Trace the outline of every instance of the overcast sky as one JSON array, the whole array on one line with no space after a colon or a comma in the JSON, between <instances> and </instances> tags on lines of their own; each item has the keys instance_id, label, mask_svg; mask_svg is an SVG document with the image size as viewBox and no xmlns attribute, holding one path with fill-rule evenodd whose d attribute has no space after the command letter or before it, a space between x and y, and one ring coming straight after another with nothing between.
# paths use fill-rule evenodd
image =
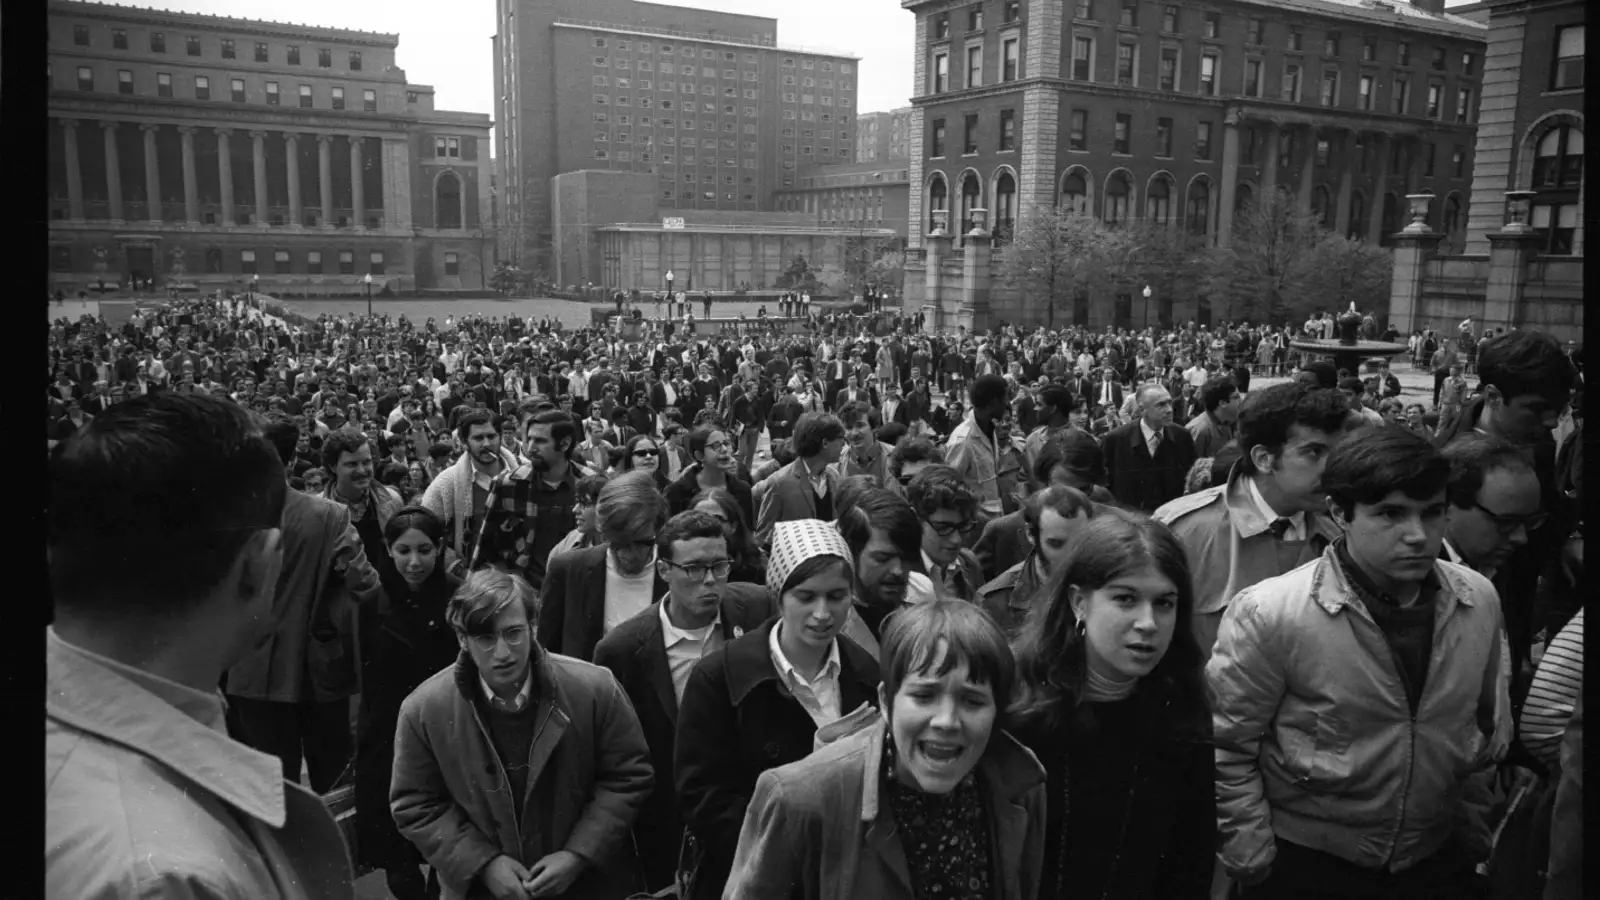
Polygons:
<instances>
[{"instance_id":1,"label":"overcast sky","mask_svg":"<svg viewBox=\"0 0 1600 900\"><path fill-rule=\"evenodd\" d=\"M399 34L398 63L412 82L435 86L435 108L493 114L490 38L494 31L495 0L474 0L445 6L413 0L148 0L135 4L111 0L120 4ZM779 44L851 53L861 58L858 112L873 112L910 104L914 17L895 0L657 0L668 5L698 7L777 18ZM1471 0L1447 0L1448 7L1462 5Z\"/></svg>"}]
</instances>

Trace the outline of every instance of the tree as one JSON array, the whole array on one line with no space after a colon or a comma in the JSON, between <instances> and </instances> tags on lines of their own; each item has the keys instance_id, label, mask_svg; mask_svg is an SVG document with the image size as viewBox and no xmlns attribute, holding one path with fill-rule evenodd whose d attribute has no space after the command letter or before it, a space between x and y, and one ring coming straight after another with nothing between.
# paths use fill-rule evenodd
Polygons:
<instances>
[{"instance_id":1,"label":"tree","mask_svg":"<svg viewBox=\"0 0 1600 900\"><path fill-rule=\"evenodd\" d=\"M1103 283L1124 259L1130 245L1127 233L1109 228L1098 219L1075 212L1041 208L1035 210L1018 223L1012 240L1002 248L997 273L1001 281L1030 295L1043 298L1047 305L1047 324L1054 328L1057 308L1070 310L1075 299L1080 293Z\"/></svg>"},{"instance_id":2,"label":"tree","mask_svg":"<svg viewBox=\"0 0 1600 900\"><path fill-rule=\"evenodd\" d=\"M1120 266L1116 276L1120 289L1131 293L1136 304L1143 302L1141 293L1146 286L1152 289L1153 300L1148 315L1148 322L1168 324L1173 301L1181 294L1191 294L1202 272L1204 240L1181 227L1174 227L1168 223L1146 218L1133 221L1124 226L1124 234L1130 244L1125 262ZM1144 315L1135 315L1135 322L1145 321Z\"/></svg>"},{"instance_id":3,"label":"tree","mask_svg":"<svg viewBox=\"0 0 1600 900\"><path fill-rule=\"evenodd\" d=\"M818 283L818 271L810 265L803 255L797 255L795 259L785 271L777 278L776 287L781 290L793 290L813 293L817 293Z\"/></svg>"},{"instance_id":4,"label":"tree","mask_svg":"<svg viewBox=\"0 0 1600 900\"><path fill-rule=\"evenodd\" d=\"M1393 259L1390 251L1371 243L1341 237L1326 231L1322 240L1313 247L1297 282L1291 301L1286 304L1286 312L1291 322L1303 320L1318 308L1336 313L1348 309L1353 302L1360 311L1386 309L1391 290Z\"/></svg>"},{"instance_id":5,"label":"tree","mask_svg":"<svg viewBox=\"0 0 1600 900\"><path fill-rule=\"evenodd\" d=\"M1294 296L1304 281L1315 248L1326 233L1313 212L1300 209L1294 197L1280 190L1259 198L1236 216L1231 246L1213 248L1206 254L1202 287L1223 320L1245 319L1281 322L1289 319L1285 298Z\"/></svg>"}]
</instances>

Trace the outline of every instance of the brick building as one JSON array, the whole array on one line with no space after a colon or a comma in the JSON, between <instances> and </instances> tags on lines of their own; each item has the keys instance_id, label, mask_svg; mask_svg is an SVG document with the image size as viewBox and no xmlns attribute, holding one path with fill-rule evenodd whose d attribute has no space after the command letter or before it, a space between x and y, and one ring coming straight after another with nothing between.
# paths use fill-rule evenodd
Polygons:
<instances>
[{"instance_id":1,"label":"brick building","mask_svg":"<svg viewBox=\"0 0 1600 900\"><path fill-rule=\"evenodd\" d=\"M880 162L893 159L904 159L910 157L910 128L912 107L905 107L886 112L858 113L856 125L857 142L856 147L856 162Z\"/></svg>"},{"instance_id":2,"label":"brick building","mask_svg":"<svg viewBox=\"0 0 1600 900\"><path fill-rule=\"evenodd\" d=\"M352 293L366 274L395 290L481 288L494 251L488 211L488 116L434 109L432 87L409 83L394 59L399 37L393 35L60 0L48 3L48 153L50 268L52 285L71 292L101 282L117 286L135 278L212 287L258 281L263 290L300 294Z\"/></svg>"},{"instance_id":3,"label":"brick building","mask_svg":"<svg viewBox=\"0 0 1600 900\"><path fill-rule=\"evenodd\" d=\"M498 157L501 161L502 257L554 272L553 178L564 173L595 169L654 175L653 196L662 208L751 212L770 209L772 191L792 185L799 169L813 163L853 159L857 58L778 46L776 19L623 0L550 0L536 4L498 0L494 60Z\"/></svg>"},{"instance_id":4,"label":"brick building","mask_svg":"<svg viewBox=\"0 0 1600 900\"><path fill-rule=\"evenodd\" d=\"M1443 0L1222 0L1174 3L1145 0L982 0L902 0L915 15L916 44L912 129L910 243L920 248L940 209L960 235L980 208L1001 242L1024 209L1066 205L1115 223L1144 217L1227 243L1236 211L1259 192L1283 188L1340 234L1384 243L1404 223L1405 194L1431 190L1438 198L1429 215L1437 230L1462 240L1487 32L1482 25L1443 11ZM1042 320L1044 311L996 289L993 314L1014 321ZM1161 319L1193 317L1204 298L1177 296L1157 300ZM1096 322L1110 323L1110 304L1089 301ZM908 297L917 298L921 274L908 272Z\"/></svg>"},{"instance_id":5,"label":"brick building","mask_svg":"<svg viewBox=\"0 0 1600 900\"><path fill-rule=\"evenodd\" d=\"M816 223L851 228L855 227L892 229L902 240L907 236L909 201L909 160L888 158L875 162L866 161L815 167L800 171L795 187L782 189L774 195L773 205L777 211L810 213Z\"/></svg>"}]
</instances>

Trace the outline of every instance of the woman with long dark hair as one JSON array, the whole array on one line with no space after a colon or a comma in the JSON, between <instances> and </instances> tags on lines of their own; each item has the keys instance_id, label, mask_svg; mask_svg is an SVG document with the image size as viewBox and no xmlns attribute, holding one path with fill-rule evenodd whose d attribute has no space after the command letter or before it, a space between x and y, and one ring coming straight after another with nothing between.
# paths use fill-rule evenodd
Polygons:
<instances>
[{"instance_id":1,"label":"woman with long dark hair","mask_svg":"<svg viewBox=\"0 0 1600 900\"><path fill-rule=\"evenodd\" d=\"M1015 735L1038 755L1048 774L1048 821L1040 900L1065 897L1159 898L1166 900L1207 897L1213 876L1216 827L1213 755L1201 657L1190 623L1194 600L1185 552L1168 529L1143 514L1108 508L1076 530L1015 643L1019 687L1012 709Z\"/></svg>"},{"instance_id":2,"label":"woman with long dark hair","mask_svg":"<svg viewBox=\"0 0 1600 900\"><path fill-rule=\"evenodd\" d=\"M391 893L399 900L425 897L424 884L419 867L424 860L414 846L400 835L390 812L389 793L399 709L404 698L429 677L452 664L459 654L459 645L444 613L456 584L439 560L446 537L443 520L427 509L413 505L397 511L384 526L384 542L391 563L377 566L383 588L383 607L375 638L365 650L362 693L358 717L355 786L358 858L363 863L385 871Z\"/></svg>"},{"instance_id":3,"label":"woman with long dark hair","mask_svg":"<svg viewBox=\"0 0 1600 900\"><path fill-rule=\"evenodd\" d=\"M706 512L721 521L727 538L728 553L733 562L728 581L757 584L764 583L767 559L757 544L742 508L732 493L724 488L703 489L692 498L690 509Z\"/></svg>"},{"instance_id":4,"label":"woman with long dark hair","mask_svg":"<svg viewBox=\"0 0 1600 900\"><path fill-rule=\"evenodd\" d=\"M693 462L664 493L669 505L669 514L673 515L691 508L693 497L702 490L720 488L728 490L736 498L748 521L754 519L755 515L750 484L739 476L739 465L731 432L716 424L706 424L695 428L690 432L686 444Z\"/></svg>"},{"instance_id":5,"label":"woman with long dark hair","mask_svg":"<svg viewBox=\"0 0 1600 900\"><path fill-rule=\"evenodd\" d=\"M637 434L625 444L620 468L625 471L640 469L652 472L657 487L664 495L671 482L667 475L667 465L664 442L647 434Z\"/></svg>"}]
</instances>

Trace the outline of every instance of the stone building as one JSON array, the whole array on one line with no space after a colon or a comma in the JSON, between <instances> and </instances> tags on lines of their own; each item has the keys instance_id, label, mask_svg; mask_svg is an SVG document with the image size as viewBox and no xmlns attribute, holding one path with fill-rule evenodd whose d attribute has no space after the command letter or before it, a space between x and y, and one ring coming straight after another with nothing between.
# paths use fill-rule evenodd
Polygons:
<instances>
[{"instance_id":1,"label":"stone building","mask_svg":"<svg viewBox=\"0 0 1600 900\"><path fill-rule=\"evenodd\" d=\"M355 293L370 273L378 290L481 288L494 256L489 200L488 116L434 109L432 87L409 83L396 62L396 35L60 0L48 4L48 154L50 270L51 287L68 291L153 279L156 286L180 283L207 288L259 283L261 290L299 295Z\"/></svg>"},{"instance_id":2,"label":"stone building","mask_svg":"<svg viewBox=\"0 0 1600 900\"><path fill-rule=\"evenodd\" d=\"M550 0L538 3L497 0L494 77L500 183L502 256L528 269L555 271L554 245L558 222L552 218L553 178L583 169L648 174L654 182L649 193L658 206L672 209L753 212L769 209L772 191L793 185L797 171L810 164L853 159L857 58L778 44L776 19L627 0Z\"/></svg>"},{"instance_id":3,"label":"stone building","mask_svg":"<svg viewBox=\"0 0 1600 900\"><path fill-rule=\"evenodd\" d=\"M783 189L774 194L773 205L777 211L811 213L816 223L838 227L883 228L893 230L902 241L907 236L909 199L909 159L886 158L875 162L861 162L819 166L799 172L796 187Z\"/></svg>"},{"instance_id":4,"label":"stone building","mask_svg":"<svg viewBox=\"0 0 1600 900\"><path fill-rule=\"evenodd\" d=\"M1433 228L1462 241L1484 62L1484 26L1443 10L1443 0L1221 0L1203 5L1146 0L902 0L916 17L909 244L922 249L940 211L957 237L951 252L958 254L979 210L1001 243L1022 214L1033 208L1073 208L1117 224L1144 217L1226 245L1238 210L1263 191L1286 190L1337 233L1383 243L1405 223L1406 195L1428 190L1438 198L1428 212ZM1021 323L1045 320L1043 307L998 285L983 314ZM938 291L928 291L924 267L908 259L907 295L951 313L963 303L945 276ZM1154 315L1163 322L1198 317L1205 297L1162 296ZM1097 328L1118 318L1110 298L1089 297L1088 320Z\"/></svg>"}]
</instances>

